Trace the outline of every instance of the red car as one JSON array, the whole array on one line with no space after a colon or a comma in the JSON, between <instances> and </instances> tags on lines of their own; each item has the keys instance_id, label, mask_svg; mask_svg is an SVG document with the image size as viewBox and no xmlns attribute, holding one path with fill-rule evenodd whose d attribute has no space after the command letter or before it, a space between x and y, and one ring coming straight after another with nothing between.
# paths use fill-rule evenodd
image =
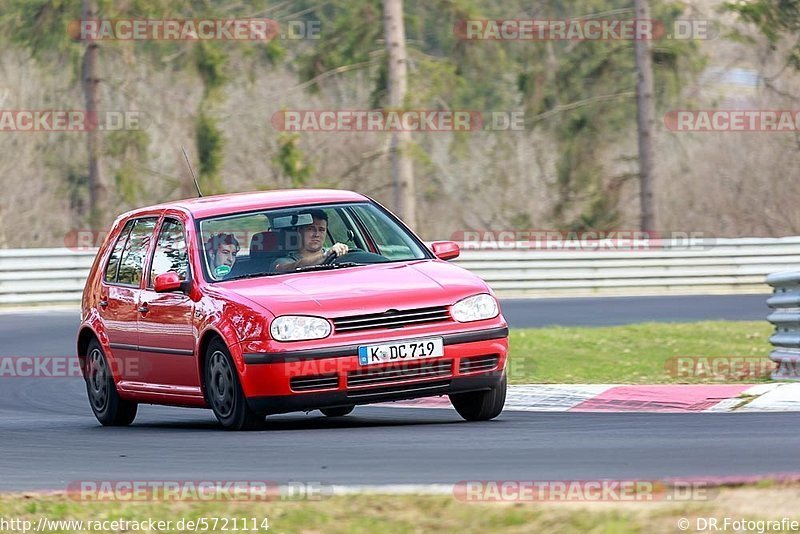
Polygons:
<instances>
[{"instance_id":1,"label":"red car","mask_svg":"<svg viewBox=\"0 0 800 534\"><path fill-rule=\"evenodd\" d=\"M84 289L77 347L92 410L103 425L128 425L134 420L139 403L210 408L225 429L257 428L269 414L319 409L327 416L344 416L357 405L448 394L458 413L467 420L488 420L500 415L505 401L508 328L490 287L475 275L446 261L460 254L456 242L434 242L429 248L397 218L374 200L353 192L329 190L291 190L224 195L173 202L132 211L118 218L97 255Z\"/></svg>"}]
</instances>

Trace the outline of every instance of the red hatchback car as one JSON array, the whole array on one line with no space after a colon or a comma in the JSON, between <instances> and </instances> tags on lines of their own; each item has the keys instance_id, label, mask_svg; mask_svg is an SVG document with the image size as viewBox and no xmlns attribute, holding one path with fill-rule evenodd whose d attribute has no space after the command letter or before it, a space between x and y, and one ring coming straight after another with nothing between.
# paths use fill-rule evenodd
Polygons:
<instances>
[{"instance_id":1,"label":"red hatchback car","mask_svg":"<svg viewBox=\"0 0 800 534\"><path fill-rule=\"evenodd\" d=\"M429 248L398 219L375 201L354 192L328 190L290 190L213 196L174 202L136 210L118 218L97 255L84 290L77 346L92 410L103 425L128 425L134 420L139 403L211 408L225 429L255 428L270 414L319 409L328 417L350 414L355 405L448 394L458 413L467 420L488 420L500 415L505 401L508 328L491 289L477 276L445 261L459 256L459 247L454 242L435 242Z\"/></svg>"}]
</instances>

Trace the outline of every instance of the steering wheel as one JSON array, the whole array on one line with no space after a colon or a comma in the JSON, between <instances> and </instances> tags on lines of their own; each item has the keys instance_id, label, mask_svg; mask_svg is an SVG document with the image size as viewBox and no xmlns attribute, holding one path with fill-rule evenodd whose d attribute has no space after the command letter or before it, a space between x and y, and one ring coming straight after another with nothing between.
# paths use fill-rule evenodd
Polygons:
<instances>
[{"instance_id":1,"label":"steering wheel","mask_svg":"<svg viewBox=\"0 0 800 534\"><path fill-rule=\"evenodd\" d=\"M380 263L390 261L382 255L373 253L357 248L353 248L341 256L336 256L335 252L330 252L322 262L324 264L328 264L344 262L367 263Z\"/></svg>"},{"instance_id":2,"label":"steering wheel","mask_svg":"<svg viewBox=\"0 0 800 534\"><path fill-rule=\"evenodd\" d=\"M340 257L336 255L335 251L330 251L321 263L325 265L333 263ZM357 248L350 248L347 253L343 254L342 257L355 252L365 252L361 249Z\"/></svg>"},{"instance_id":3,"label":"steering wheel","mask_svg":"<svg viewBox=\"0 0 800 534\"><path fill-rule=\"evenodd\" d=\"M324 259L321 264L326 265L333 263L334 260L338 257L335 251L330 251Z\"/></svg>"}]
</instances>

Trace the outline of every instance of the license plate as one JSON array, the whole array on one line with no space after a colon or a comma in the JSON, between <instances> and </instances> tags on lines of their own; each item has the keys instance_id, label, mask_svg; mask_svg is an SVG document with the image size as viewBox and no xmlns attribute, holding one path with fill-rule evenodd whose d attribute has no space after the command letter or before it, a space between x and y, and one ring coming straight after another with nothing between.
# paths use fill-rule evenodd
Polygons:
<instances>
[{"instance_id":1,"label":"license plate","mask_svg":"<svg viewBox=\"0 0 800 534\"><path fill-rule=\"evenodd\" d=\"M365 366L393 362L403 362L441 357L444 355L443 342L442 337L411 340L375 345L359 346L358 351L360 365Z\"/></svg>"}]
</instances>

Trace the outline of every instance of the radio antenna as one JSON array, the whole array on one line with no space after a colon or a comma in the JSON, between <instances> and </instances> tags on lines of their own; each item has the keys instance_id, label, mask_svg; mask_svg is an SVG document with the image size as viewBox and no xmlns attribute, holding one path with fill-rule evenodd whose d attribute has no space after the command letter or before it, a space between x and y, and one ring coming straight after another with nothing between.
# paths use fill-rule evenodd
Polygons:
<instances>
[{"instance_id":1,"label":"radio antenna","mask_svg":"<svg viewBox=\"0 0 800 534\"><path fill-rule=\"evenodd\" d=\"M185 148L181 146L185 160L192 176L199 197L204 197L200 189L199 184L196 177L191 165L187 154Z\"/></svg>"}]
</instances>

